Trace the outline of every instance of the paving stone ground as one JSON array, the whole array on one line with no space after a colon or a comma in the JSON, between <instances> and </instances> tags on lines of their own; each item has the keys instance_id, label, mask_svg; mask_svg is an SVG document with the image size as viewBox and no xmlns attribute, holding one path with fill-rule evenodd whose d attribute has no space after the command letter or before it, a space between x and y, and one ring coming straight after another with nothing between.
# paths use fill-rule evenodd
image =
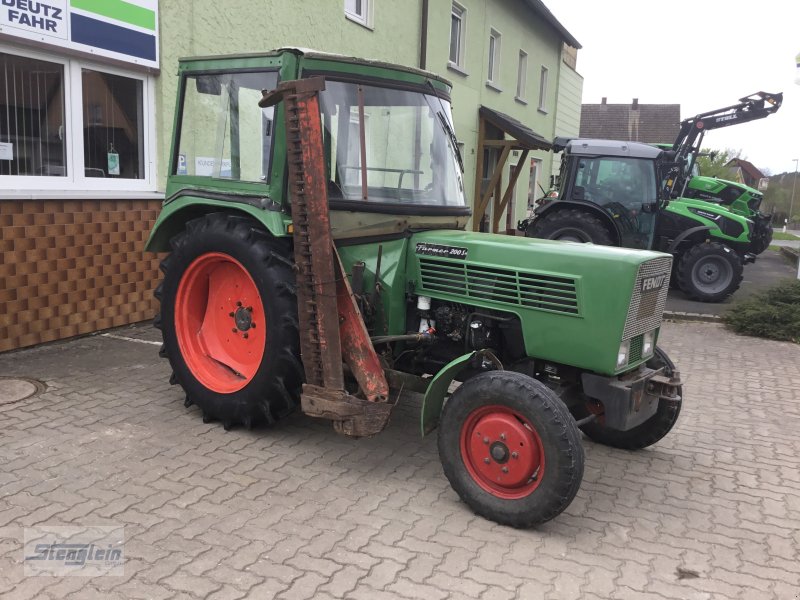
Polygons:
<instances>
[{"instance_id":1,"label":"paving stone ground","mask_svg":"<svg viewBox=\"0 0 800 600\"><path fill-rule=\"evenodd\" d=\"M438 462L434 436L420 442L414 402L400 407L387 431L373 439L354 441L337 436L328 424L298 415L271 429L226 431L218 424L203 424L197 409L185 409L180 389L169 386L167 362L157 357L156 332L144 327L116 330L113 337L97 336L0 355L0 375L44 380L48 388L36 397L0 407L0 591L2 598L137 598L440 599L630 598L635 599L798 599L800 586L800 346L735 336L716 325L667 323L660 340L684 374L686 403L674 432L651 449L631 454L586 442L587 458L584 483L574 502L560 517L536 530L522 531L501 527L473 515L449 487ZM34 525L124 525L126 564L121 577L24 577L22 563L23 528Z\"/></svg>"}]
</instances>

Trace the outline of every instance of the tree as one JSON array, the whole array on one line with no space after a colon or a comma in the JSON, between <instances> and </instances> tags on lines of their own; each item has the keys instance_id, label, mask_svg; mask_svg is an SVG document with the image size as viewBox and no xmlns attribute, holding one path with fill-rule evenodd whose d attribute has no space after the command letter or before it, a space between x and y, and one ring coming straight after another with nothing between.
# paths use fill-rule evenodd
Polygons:
<instances>
[{"instance_id":1,"label":"tree","mask_svg":"<svg viewBox=\"0 0 800 600\"><path fill-rule=\"evenodd\" d=\"M720 150L702 149L700 154L697 159L697 165L702 176L717 177L723 179L732 180L734 176L732 169L726 166L729 161L741 157L741 150L734 150L730 149Z\"/></svg>"}]
</instances>

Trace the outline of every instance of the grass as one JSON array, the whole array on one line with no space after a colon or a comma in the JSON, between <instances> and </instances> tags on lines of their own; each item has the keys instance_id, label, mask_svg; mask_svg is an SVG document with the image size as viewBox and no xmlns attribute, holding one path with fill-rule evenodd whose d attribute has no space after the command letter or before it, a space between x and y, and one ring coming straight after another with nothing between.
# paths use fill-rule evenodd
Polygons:
<instances>
[{"instance_id":1,"label":"grass","mask_svg":"<svg viewBox=\"0 0 800 600\"><path fill-rule=\"evenodd\" d=\"M736 304L722 316L722 320L728 328L740 334L770 339L800 343L800 280L786 280L749 300Z\"/></svg>"},{"instance_id":2,"label":"grass","mask_svg":"<svg viewBox=\"0 0 800 600\"><path fill-rule=\"evenodd\" d=\"M773 233L773 240L788 240L792 241L796 240L800 240L800 237L792 234L775 231Z\"/></svg>"}]
</instances>

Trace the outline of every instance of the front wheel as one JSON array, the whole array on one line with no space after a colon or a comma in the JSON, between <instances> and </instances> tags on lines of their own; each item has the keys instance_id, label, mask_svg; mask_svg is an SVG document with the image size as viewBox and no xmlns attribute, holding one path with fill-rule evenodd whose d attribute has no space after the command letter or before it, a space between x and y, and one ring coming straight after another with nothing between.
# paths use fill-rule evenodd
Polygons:
<instances>
[{"instance_id":1,"label":"front wheel","mask_svg":"<svg viewBox=\"0 0 800 600\"><path fill-rule=\"evenodd\" d=\"M496 371L479 375L463 383L448 400L443 410L438 435L438 449L444 471L454 490L477 514L498 523L515 527L530 527L553 519L570 504L578 490L583 476L584 454L579 432L567 408L553 392L541 383L525 375L504 371Z\"/></svg>"},{"instance_id":2,"label":"front wheel","mask_svg":"<svg viewBox=\"0 0 800 600\"><path fill-rule=\"evenodd\" d=\"M678 283L681 290L692 299L704 302L720 302L732 294L738 289L743 277L743 263L739 256L729 247L717 242L698 244L692 247L680 258L677 269Z\"/></svg>"},{"instance_id":3,"label":"front wheel","mask_svg":"<svg viewBox=\"0 0 800 600\"><path fill-rule=\"evenodd\" d=\"M598 443L617 448L632 450L638 450L656 443L668 434L675 424L680 413L682 402L671 402L660 400L656 414L642 424L627 431L622 431L610 429L594 421L584 425L580 428L589 438ZM666 353L657 346L653 356L646 364L648 368L655 369L664 368L666 376L671 377L676 368ZM683 399L683 391L682 386L678 386L677 391L678 395Z\"/></svg>"}]
</instances>

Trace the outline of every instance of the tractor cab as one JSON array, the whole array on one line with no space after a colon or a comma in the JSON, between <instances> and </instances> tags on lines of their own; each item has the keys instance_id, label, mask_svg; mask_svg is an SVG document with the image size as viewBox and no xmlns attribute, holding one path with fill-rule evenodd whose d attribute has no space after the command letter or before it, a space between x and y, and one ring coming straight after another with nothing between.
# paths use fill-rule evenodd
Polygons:
<instances>
[{"instance_id":1,"label":"tractor cab","mask_svg":"<svg viewBox=\"0 0 800 600\"><path fill-rule=\"evenodd\" d=\"M576 139L567 141L563 148L564 155L559 179L562 185L559 194L560 201L568 201L593 206L598 217L619 237L618 243L622 246L643 249L652 247L656 213L664 201L661 191L660 163L665 153L654 147L644 144L606 140L590 140ZM577 241L588 241L577 235Z\"/></svg>"}]
</instances>

